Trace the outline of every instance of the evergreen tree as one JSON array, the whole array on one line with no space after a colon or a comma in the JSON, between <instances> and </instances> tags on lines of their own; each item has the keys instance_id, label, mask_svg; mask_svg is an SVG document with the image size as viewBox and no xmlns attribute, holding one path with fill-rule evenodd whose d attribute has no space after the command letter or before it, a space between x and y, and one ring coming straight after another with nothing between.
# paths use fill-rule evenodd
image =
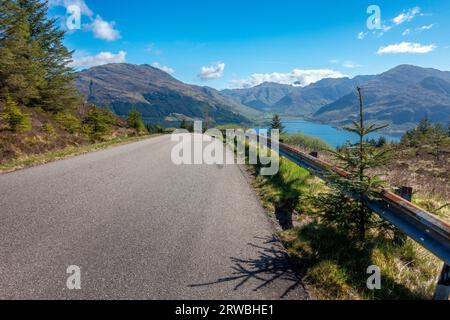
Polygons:
<instances>
[{"instance_id":1,"label":"evergreen tree","mask_svg":"<svg viewBox=\"0 0 450 320\"><path fill-rule=\"evenodd\" d=\"M134 129L139 133L146 130L144 129L146 128L144 122L143 122L141 113L135 108L133 108L129 113L127 121L129 126Z\"/></svg>"},{"instance_id":2,"label":"evergreen tree","mask_svg":"<svg viewBox=\"0 0 450 320\"><path fill-rule=\"evenodd\" d=\"M29 115L23 113L20 109L15 101L9 97L6 98L4 112L1 116L8 126L9 129L14 132L23 133L27 132L31 130L31 119Z\"/></svg>"},{"instance_id":3,"label":"evergreen tree","mask_svg":"<svg viewBox=\"0 0 450 320\"><path fill-rule=\"evenodd\" d=\"M180 124L180 129L182 129L186 130L190 132L193 132L194 130L194 126L192 121L182 120Z\"/></svg>"},{"instance_id":4,"label":"evergreen tree","mask_svg":"<svg viewBox=\"0 0 450 320\"><path fill-rule=\"evenodd\" d=\"M47 17L48 5L48 0L17 0L20 7L27 17L30 28L30 36L31 40L39 44L40 53L36 56L45 70L44 78L47 84L41 89L41 99L40 104L43 109L49 111L56 112L74 107L80 100L73 82L74 80L74 70L69 65L72 60L72 53L65 47L63 43L65 32L57 28L57 19L50 19Z\"/></svg>"},{"instance_id":5,"label":"evergreen tree","mask_svg":"<svg viewBox=\"0 0 450 320\"><path fill-rule=\"evenodd\" d=\"M387 126L366 125L364 121L363 106L363 100L361 92L361 88L358 87L360 117L358 122L354 121L353 126L344 128L347 131L357 134L359 138L358 142L344 146L341 151L333 152L334 156L348 174L346 177L332 176L333 180L332 186L333 190L330 194L322 195L318 197L317 201L323 212L323 217L326 222L333 223L347 229L353 233L357 234L360 240L364 239L368 229L378 224L378 222L370 209L366 207L366 200L376 198L377 191L383 186L383 182L378 176L369 174L369 170L383 166L387 161L389 157L389 150L385 148L378 148L367 142L366 136L384 128Z\"/></svg>"},{"instance_id":6,"label":"evergreen tree","mask_svg":"<svg viewBox=\"0 0 450 320\"><path fill-rule=\"evenodd\" d=\"M280 134L284 133L284 129L285 129L282 123L280 116L277 114L272 118L271 125L271 129L274 130L279 130L279 132Z\"/></svg>"},{"instance_id":7,"label":"evergreen tree","mask_svg":"<svg viewBox=\"0 0 450 320\"><path fill-rule=\"evenodd\" d=\"M31 107L37 106L49 111L57 112L73 107L79 100L73 81L74 71L68 66L72 55L63 44L64 32L59 30L56 25L56 20L47 18L47 0L0 0L0 99L10 96L19 103Z\"/></svg>"},{"instance_id":8,"label":"evergreen tree","mask_svg":"<svg viewBox=\"0 0 450 320\"><path fill-rule=\"evenodd\" d=\"M379 138L376 144L377 149L378 148L381 148L385 146L386 146L387 142L387 139L383 136L379 137Z\"/></svg>"},{"instance_id":9,"label":"evergreen tree","mask_svg":"<svg viewBox=\"0 0 450 320\"><path fill-rule=\"evenodd\" d=\"M418 128L417 126L417 131L422 134L425 135L432 129L432 125L430 120L428 117L424 117L419 123Z\"/></svg>"},{"instance_id":10,"label":"evergreen tree","mask_svg":"<svg viewBox=\"0 0 450 320\"><path fill-rule=\"evenodd\" d=\"M112 128L112 120L109 114L105 112L105 111L101 109L96 107L92 107L87 113L83 121L83 123L87 129L87 133L96 137L101 137L110 133Z\"/></svg>"},{"instance_id":11,"label":"evergreen tree","mask_svg":"<svg viewBox=\"0 0 450 320\"><path fill-rule=\"evenodd\" d=\"M29 106L35 104L40 98L40 91L45 85L45 81L44 77L45 71L39 59L42 55L39 48L39 43L32 38L30 25L25 12L21 8L16 1L7 1L1 0L0 13L1 20L0 35L0 98L5 99L9 96L19 103Z\"/></svg>"},{"instance_id":12,"label":"evergreen tree","mask_svg":"<svg viewBox=\"0 0 450 320\"><path fill-rule=\"evenodd\" d=\"M432 129L429 136L430 143L432 144L434 151L435 152L433 152L437 162L439 162L441 158L441 154L443 150L444 147L449 144L449 139L447 135L447 133L444 126L440 124L436 124Z\"/></svg>"}]
</instances>

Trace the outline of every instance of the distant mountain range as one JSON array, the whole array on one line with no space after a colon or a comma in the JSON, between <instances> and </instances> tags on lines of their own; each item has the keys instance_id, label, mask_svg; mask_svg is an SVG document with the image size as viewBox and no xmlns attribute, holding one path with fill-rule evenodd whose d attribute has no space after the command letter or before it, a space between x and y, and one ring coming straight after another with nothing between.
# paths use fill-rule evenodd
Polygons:
<instances>
[{"instance_id":1,"label":"distant mountain range","mask_svg":"<svg viewBox=\"0 0 450 320\"><path fill-rule=\"evenodd\" d=\"M223 92L235 101L260 110L276 112L288 116L305 116L312 120L337 126L341 126L351 123L352 120L357 118L358 106L358 98L355 91L356 86L362 86L363 90L366 120L375 121L391 125L389 131L401 133L416 125L421 119L427 116L431 121L446 124L450 122L450 73L429 68L425 68L409 65L401 65L382 74L373 76L358 76L352 79L347 78L325 79L305 87L300 87L271 83L265 83L255 87L246 89L224 90Z\"/></svg>"},{"instance_id":2,"label":"distant mountain range","mask_svg":"<svg viewBox=\"0 0 450 320\"><path fill-rule=\"evenodd\" d=\"M109 64L78 72L76 84L81 94L85 96L86 100L97 105L108 105L118 116L126 116L133 107L137 108L142 114L145 121L150 122L169 122L207 118L217 123L253 123L262 115L259 111L236 102L213 88L189 85L177 80L166 72L148 65L116 64Z\"/></svg>"},{"instance_id":3,"label":"distant mountain range","mask_svg":"<svg viewBox=\"0 0 450 320\"><path fill-rule=\"evenodd\" d=\"M383 122L391 125L392 130L403 131L412 127L425 117L429 117L432 122L446 124L450 123L450 72L445 72L434 69L429 69L406 65L401 65L377 76L366 83L363 87L364 103L366 112L365 116L369 120ZM357 118L357 97L354 90L334 102L320 108L313 116L315 120L337 125L344 125Z\"/></svg>"},{"instance_id":4,"label":"distant mountain range","mask_svg":"<svg viewBox=\"0 0 450 320\"><path fill-rule=\"evenodd\" d=\"M118 115L125 116L133 106L137 107L147 121L168 122L186 119L202 119L207 117L218 123L252 123L259 122L269 114L276 113L286 116L301 116L316 121L339 126L345 125L356 119L358 102L355 87L362 85L365 103L366 119L389 124L392 132L402 132L416 125L423 117L428 116L432 121L446 124L450 122L450 72L408 65L401 65L379 75L359 76L351 78L324 79L305 87L294 86L274 83L266 83L250 88L218 91L212 88L189 85L179 81L163 71L147 65L110 64L83 71L78 74L77 85L81 93L92 103L109 105Z\"/></svg>"},{"instance_id":5,"label":"distant mountain range","mask_svg":"<svg viewBox=\"0 0 450 320\"><path fill-rule=\"evenodd\" d=\"M237 102L241 103L259 110L279 113L288 116L298 116L311 115L320 109L320 107L333 102L354 90L357 85L363 85L376 76L359 76L352 79L347 78L325 79L305 87L294 86L267 82L251 88L242 89L224 90L222 92Z\"/></svg>"}]
</instances>

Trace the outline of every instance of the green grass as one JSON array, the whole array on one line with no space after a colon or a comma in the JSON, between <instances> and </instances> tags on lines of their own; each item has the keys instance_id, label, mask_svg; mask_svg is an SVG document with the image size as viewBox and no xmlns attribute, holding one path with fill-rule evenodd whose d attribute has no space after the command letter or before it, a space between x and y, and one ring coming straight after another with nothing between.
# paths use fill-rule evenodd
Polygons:
<instances>
[{"instance_id":1,"label":"green grass","mask_svg":"<svg viewBox=\"0 0 450 320\"><path fill-rule=\"evenodd\" d=\"M75 156L111 147L135 142L153 137L158 135L146 135L142 136L127 136L117 137L110 140L95 143L81 146L73 146L58 150L39 154L25 155L9 161L0 165L0 173L12 172L13 171L28 167L42 164Z\"/></svg>"},{"instance_id":2,"label":"green grass","mask_svg":"<svg viewBox=\"0 0 450 320\"><path fill-rule=\"evenodd\" d=\"M309 210L310 206L310 202L307 198L314 192L324 187L319 181L311 176L308 171L288 160L281 157L279 173L273 176L264 177L258 175L255 180L255 186L263 199L265 206L274 208L277 207L299 213ZM259 169L256 166L255 173L256 175Z\"/></svg>"},{"instance_id":3,"label":"green grass","mask_svg":"<svg viewBox=\"0 0 450 320\"><path fill-rule=\"evenodd\" d=\"M434 257L409 239L402 245L397 245L391 240L381 235L369 235L364 243L357 243L353 241L344 233L331 226L326 225L315 219L314 221L304 226L281 232L280 237L286 246L290 256L297 260L298 264L304 267L304 280L315 288L315 294L318 298L327 299L355 299L388 300L402 299L406 300L421 299L430 299L433 293L436 279L441 267L438 259ZM380 267L382 284L381 290L372 291L367 288L366 283L368 276L365 271L372 265Z\"/></svg>"},{"instance_id":4,"label":"green grass","mask_svg":"<svg viewBox=\"0 0 450 320\"><path fill-rule=\"evenodd\" d=\"M332 147L327 143L319 138L306 135L299 133L294 134L283 134L281 138L285 144L286 144L306 150L313 151L323 151L332 150Z\"/></svg>"}]
</instances>

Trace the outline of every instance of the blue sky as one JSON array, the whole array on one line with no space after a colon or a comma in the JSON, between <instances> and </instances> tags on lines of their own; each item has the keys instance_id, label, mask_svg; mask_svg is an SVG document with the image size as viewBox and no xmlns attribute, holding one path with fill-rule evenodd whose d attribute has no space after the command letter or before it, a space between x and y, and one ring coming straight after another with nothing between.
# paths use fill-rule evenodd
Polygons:
<instances>
[{"instance_id":1,"label":"blue sky","mask_svg":"<svg viewBox=\"0 0 450 320\"><path fill-rule=\"evenodd\" d=\"M81 29L67 31L66 43L68 47L76 51L74 65L78 69L110 62L126 62L138 64L152 64L173 74L176 78L188 83L211 86L219 89L250 86L267 81L305 85L325 77L353 76L360 74L377 74L404 63L450 71L450 0L397 1L353 0L344 1L260 0L183 0L127 0L50 0L50 15L61 18L61 26L66 29L67 9L70 5L77 5L81 10ZM369 30L367 21L371 15L366 12L370 5L376 5L381 9L380 29Z\"/></svg>"}]
</instances>

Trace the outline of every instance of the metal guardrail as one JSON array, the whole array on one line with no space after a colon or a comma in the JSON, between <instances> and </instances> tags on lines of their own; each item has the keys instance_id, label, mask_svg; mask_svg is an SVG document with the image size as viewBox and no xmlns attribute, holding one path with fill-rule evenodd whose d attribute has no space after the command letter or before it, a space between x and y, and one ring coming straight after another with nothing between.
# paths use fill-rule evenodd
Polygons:
<instances>
[{"instance_id":1,"label":"metal guardrail","mask_svg":"<svg viewBox=\"0 0 450 320\"><path fill-rule=\"evenodd\" d=\"M442 220L423 209L395 194L387 190L381 190L379 194L379 200L367 200L367 207L391 223L408 236L442 260L448 265L450 265L450 224ZM349 175L346 172L324 161L300 151L292 147L282 143L277 143L280 155L299 165L325 181L329 180L329 174L333 172L343 177ZM267 143L268 147L273 147L271 139L259 136L260 142ZM250 134L245 136L251 138Z\"/></svg>"}]
</instances>

